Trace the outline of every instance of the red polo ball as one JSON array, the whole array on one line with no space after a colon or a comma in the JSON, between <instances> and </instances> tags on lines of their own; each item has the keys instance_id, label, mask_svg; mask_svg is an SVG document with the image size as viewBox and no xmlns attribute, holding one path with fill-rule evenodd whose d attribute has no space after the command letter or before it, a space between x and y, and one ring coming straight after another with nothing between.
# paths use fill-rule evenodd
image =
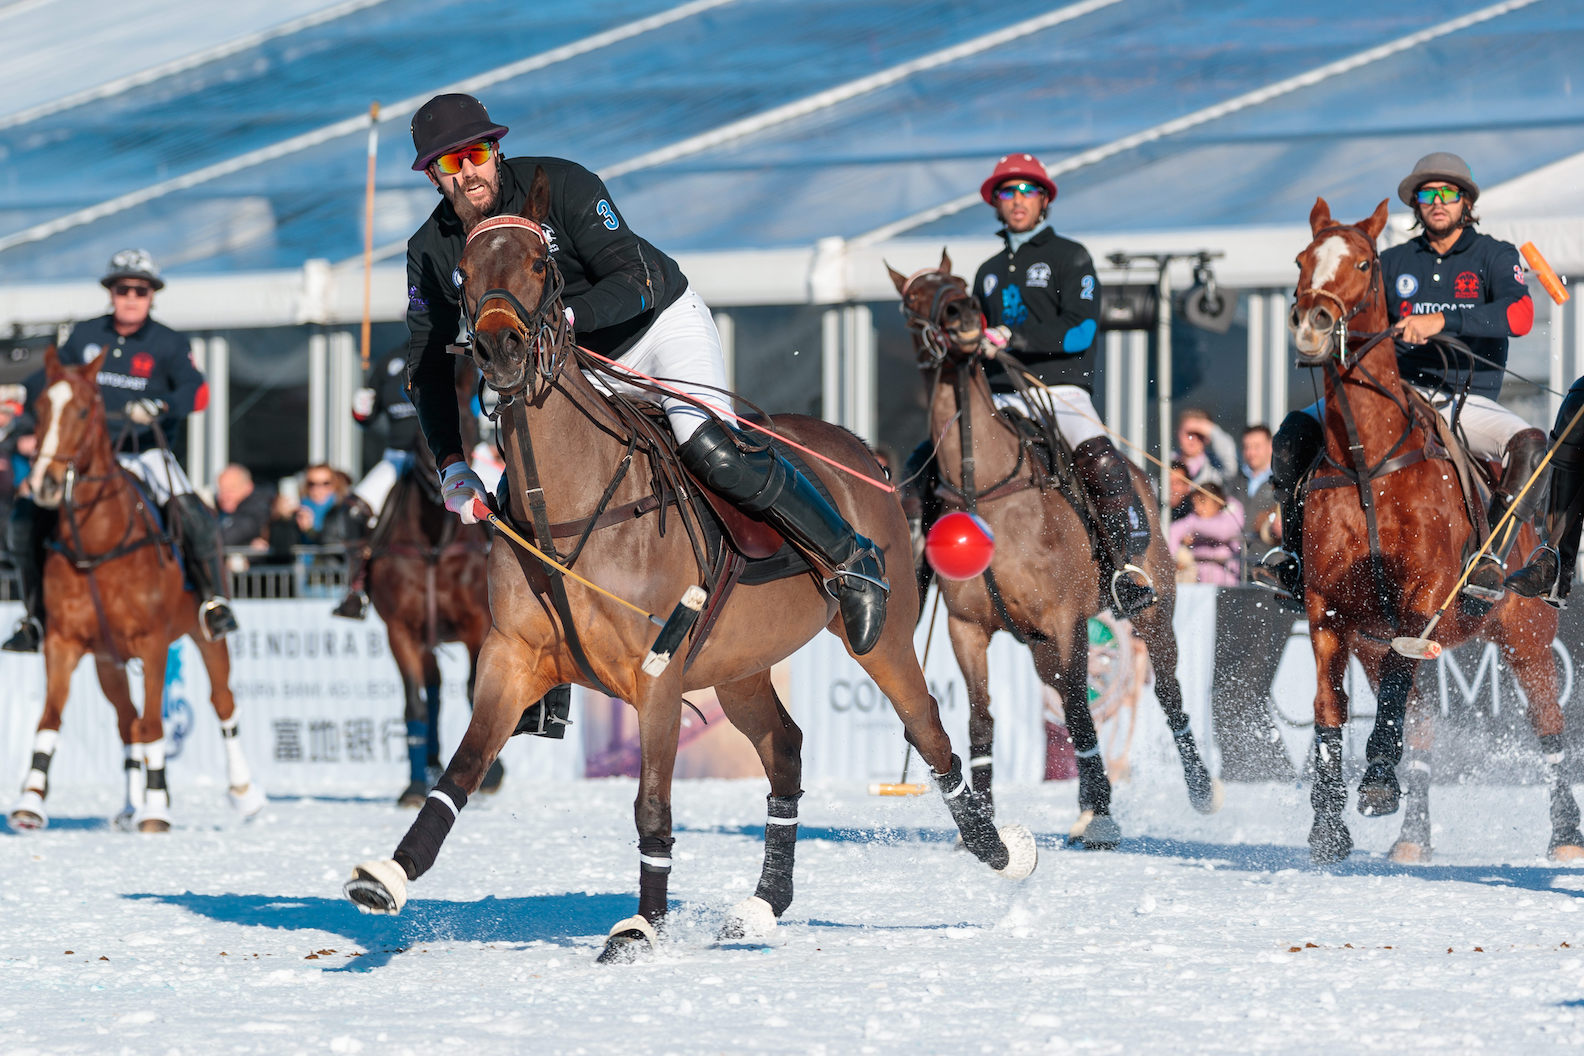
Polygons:
<instances>
[{"instance_id":1,"label":"red polo ball","mask_svg":"<svg viewBox=\"0 0 1584 1056\"><path fill-rule=\"evenodd\" d=\"M962 511L954 511L943 516L931 527L925 542L925 555L930 564L942 578L954 580L966 580L981 575L993 561L995 548L994 535L988 525L978 516Z\"/></svg>"}]
</instances>

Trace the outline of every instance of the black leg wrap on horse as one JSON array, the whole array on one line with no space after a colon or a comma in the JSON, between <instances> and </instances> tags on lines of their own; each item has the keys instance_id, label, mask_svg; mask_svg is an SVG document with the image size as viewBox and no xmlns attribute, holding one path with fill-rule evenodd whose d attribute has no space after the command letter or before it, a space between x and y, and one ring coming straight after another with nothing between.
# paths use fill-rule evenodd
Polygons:
<instances>
[{"instance_id":1,"label":"black leg wrap on horse","mask_svg":"<svg viewBox=\"0 0 1584 1056\"><path fill-rule=\"evenodd\" d=\"M768 903L778 919L792 902L795 850L798 833L798 801L804 793L800 791L790 796L767 795L767 821L765 829L765 850L763 867L755 895Z\"/></svg>"},{"instance_id":2,"label":"black leg wrap on horse","mask_svg":"<svg viewBox=\"0 0 1584 1056\"><path fill-rule=\"evenodd\" d=\"M988 743L970 744L970 752L969 767L971 783L974 791L985 799L986 803L990 803L993 773L993 745Z\"/></svg>"},{"instance_id":3,"label":"black leg wrap on horse","mask_svg":"<svg viewBox=\"0 0 1584 1056\"><path fill-rule=\"evenodd\" d=\"M765 520L790 541L828 567L836 575L836 595L849 641L855 653L861 655L873 649L883 628L887 593L882 555L872 542L857 534L830 502L787 460L771 448L745 451L724 423L712 418L705 422L677 451L684 465L709 487L745 512Z\"/></svg>"},{"instance_id":4,"label":"black leg wrap on horse","mask_svg":"<svg viewBox=\"0 0 1584 1056\"><path fill-rule=\"evenodd\" d=\"M652 923L664 917L667 910L667 894L674 841L674 837L646 836L639 839L640 867L640 897L639 914Z\"/></svg>"},{"instance_id":5,"label":"black leg wrap on horse","mask_svg":"<svg viewBox=\"0 0 1584 1056\"><path fill-rule=\"evenodd\" d=\"M433 866L441 846L468 800L468 796L448 775L438 781L425 800L417 818L399 844L393 857L404 869L409 880L415 880Z\"/></svg>"},{"instance_id":6,"label":"black leg wrap on horse","mask_svg":"<svg viewBox=\"0 0 1584 1056\"><path fill-rule=\"evenodd\" d=\"M1313 781L1310 798L1312 807L1316 812L1340 815L1346 802L1347 792L1341 777L1341 761L1342 757L1341 728L1327 728L1316 726L1313 759Z\"/></svg>"},{"instance_id":7,"label":"black leg wrap on horse","mask_svg":"<svg viewBox=\"0 0 1584 1056\"><path fill-rule=\"evenodd\" d=\"M961 759L954 753L951 757L951 767L947 773L941 774L931 770L931 774L963 839L965 846L978 858L995 869L1004 869L1010 859L1010 854L995 827L991 816L984 808L980 800L963 777Z\"/></svg>"}]
</instances>

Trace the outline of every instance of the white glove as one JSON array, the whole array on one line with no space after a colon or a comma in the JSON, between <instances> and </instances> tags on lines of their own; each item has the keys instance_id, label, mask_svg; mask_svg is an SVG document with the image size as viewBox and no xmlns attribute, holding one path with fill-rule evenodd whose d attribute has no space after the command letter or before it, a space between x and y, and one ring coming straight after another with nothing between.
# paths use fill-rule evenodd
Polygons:
<instances>
[{"instance_id":1,"label":"white glove","mask_svg":"<svg viewBox=\"0 0 1584 1056\"><path fill-rule=\"evenodd\" d=\"M361 423L366 421L373 416L376 399L376 392L371 388L364 387L355 391L352 401L352 414L355 420Z\"/></svg>"},{"instance_id":2,"label":"white glove","mask_svg":"<svg viewBox=\"0 0 1584 1056\"><path fill-rule=\"evenodd\" d=\"M144 398L129 402L125 407L125 414L133 422L139 425L148 425L154 422L169 408L165 401L149 398Z\"/></svg>"},{"instance_id":3,"label":"white glove","mask_svg":"<svg viewBox=\"0 0 1584 1056\"><path fill-rule=\"evenodd\" d=\"M490 512L486 499L488 491L482 480L466 461L453 462L443 470L441 476L441 490L444 503L448 510L458 515L464 524L475 524L487 519Z\"/></svg>"},{"instance_id":4,"label":"white glove","mask_svg":"<svg viewBox=\"0 0 1584 1056\"><path fill-rule=\"evenodd\" d=\"M23 384L6 384L0 386L0 402L7 402L22 405L27 404L26 389Z\"/></svg>"}]
</instances>

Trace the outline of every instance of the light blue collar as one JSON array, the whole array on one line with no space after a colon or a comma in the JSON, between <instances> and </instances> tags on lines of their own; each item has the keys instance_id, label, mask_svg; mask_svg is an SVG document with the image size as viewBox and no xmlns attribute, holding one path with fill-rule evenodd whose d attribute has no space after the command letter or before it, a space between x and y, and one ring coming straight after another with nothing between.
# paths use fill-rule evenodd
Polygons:
<instances>
[{"instance_id":1,"label":"light blue collar","mask_svg":"<svg viewBox=\"0 0 1584 1056\"><path fill-rule=\"evenodd\" d=\"M1014 253L1030 240L1042 231L1048 230L1050 226L1048 221L1043 221L1034 228L1026 232L1016 233L1004 229L1004 236L1008 242L1009 250Z\"/></svg>"}]
</instances>

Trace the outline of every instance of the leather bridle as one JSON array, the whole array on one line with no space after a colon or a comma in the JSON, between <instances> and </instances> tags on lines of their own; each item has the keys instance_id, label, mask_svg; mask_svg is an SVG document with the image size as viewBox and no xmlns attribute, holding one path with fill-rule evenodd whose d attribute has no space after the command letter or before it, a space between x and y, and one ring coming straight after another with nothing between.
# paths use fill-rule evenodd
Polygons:
<instances>
[{"instance_id":1,"label":"leather bridle","mask_svg":"<svg viewBox=\"0 0 1584 1056\"><path fill-rule=\"evenodd\" d=\"M538 303L532 310L526 308L515 294L504 288L488 288L477 299L466 317L470 341L477 338L480 324L491 317L503 316L507 319L510 331L516 333L532 351L533 370L548 383L553 382L564 364L569 352L568 324L559 306L565 280L548 252L549 239L540 225L524 217L509 215L485 219L468 234L464 248L482 233L506 229L527 230L547 248L544 258L545 278ZM464 272L464 301L466 277Z\"/></svg>"}]
</instances>

